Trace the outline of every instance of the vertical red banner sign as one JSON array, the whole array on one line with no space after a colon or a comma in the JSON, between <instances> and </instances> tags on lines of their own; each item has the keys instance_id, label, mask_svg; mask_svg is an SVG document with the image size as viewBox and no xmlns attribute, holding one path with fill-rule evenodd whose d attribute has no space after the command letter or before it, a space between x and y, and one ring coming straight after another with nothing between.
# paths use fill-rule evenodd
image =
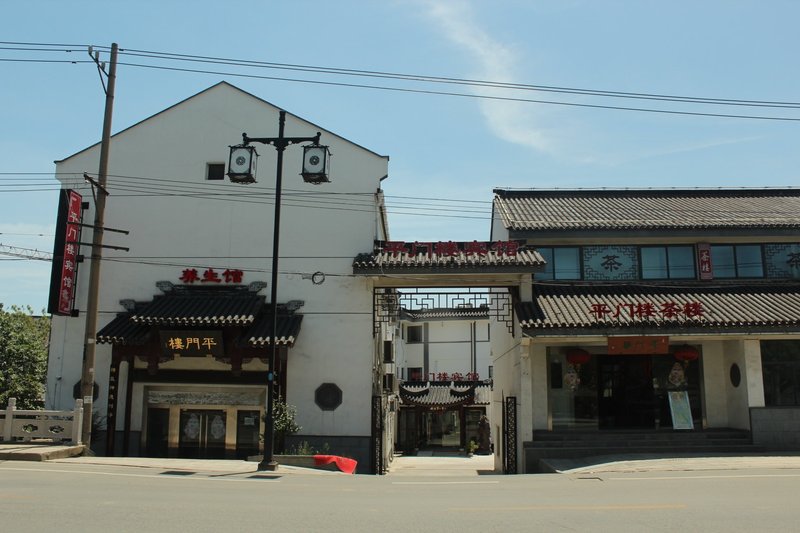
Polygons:
<instances>
[{"instance_id":1,"label":"vertical red banner sign","mask_svg":"<svg viewBox=\"0 0 800 533\"><path fill-rule=\"evenodd\" d=\"M81 205L82 199L81 195L74 191L69 191L67 210L66 232L63 253L63 260L58 297L58 314L70 315L72 311L76 274L77 259L79 246L80 226L82 215Z\"/></svg>"},{"instance_id":2,"label":"vertical red banner sign","mask_svg":"<svg viewBox=\"0 0 800 533\"><path fill-rule=\"evenodd\" d=\"M711 252L711 245L707 243L700 243L697 245L698 257L698 268L701 281L702 280L709 280L713 279Z\"/></svg>"}]
</instances>

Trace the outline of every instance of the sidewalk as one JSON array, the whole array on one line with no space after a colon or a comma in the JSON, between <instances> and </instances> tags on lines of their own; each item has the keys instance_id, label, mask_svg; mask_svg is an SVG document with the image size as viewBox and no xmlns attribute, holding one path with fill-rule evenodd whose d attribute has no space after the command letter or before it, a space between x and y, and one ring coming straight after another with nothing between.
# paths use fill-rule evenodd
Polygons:
<instances>
[{"instance_id":1,"label":"sidewalk","mask_svg":"<svg viewBox=\"0 0 800 533\"><path fill-rule=\"evenodd\" d=\"M550 472L565 474L654 472L767 469L800 469L800 452L778 452L747 456L737 455L695 456L688 455L673 457L662 457L647 455L624 454L577 459L556 459L542 460Z\"/></svg>"},{"instance_id":2,"label":"sidewalk","mask_svg":"<svg viewBox=\"0 0 800 533\"><path fill-rule=\"evenodd\" d=\"M172 471L234 474L243 473L254 473L258 471L258 462L238 460L205 460L170 458L124 457L83 456L84 446L60 446L41 444L13 443L15 444L0 444L0 461L50 461L59 463L86 464L140 468L152 468ZM337 471L286 465L279 465L276 474L339 475L348 475ZM263 472L268 475L274 472Z\"/></svg>"},{"instance_id":3,"label":"sidewalk","mask_svg":"<svg viewBox=\"0 0 800 533\"><path fill-rule=\"evenodd\" d=\"M613 455L576 460L568 459L551 459L547 461L550 472L565 474L695 471L766 469L781 470L800 470L800 452L783 452L744 456L739 455L706 457L684 456L667 458L648 455ZM182 471L237 474L257 472L257 463L239 460L206 460L163 458L83 456L84 446L57 446L45 444L12 443L0 445L0 461L51 461L60 463L87 464ZM470 458L459 456L396 456L388 471L388 475L472 476L498 474L493 471L494 457L476 455ZM278 469L277 474L348 475L341 472L281 464Z\"/></svg>"}]
</instances>

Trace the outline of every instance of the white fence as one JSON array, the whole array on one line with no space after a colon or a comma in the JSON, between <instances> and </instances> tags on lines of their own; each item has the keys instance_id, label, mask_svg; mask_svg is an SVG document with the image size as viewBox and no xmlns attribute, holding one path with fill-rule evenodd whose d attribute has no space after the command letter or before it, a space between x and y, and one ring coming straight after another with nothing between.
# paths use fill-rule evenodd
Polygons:
<instances>
[{"instance_id":1,"label":"white fence","mask_svg":"<svg viewBox=\"0 0 800 533\"><path fill-rule=\"evenodd\" d=\"M76 400L74 411L22 410L16 410L16 398L10 398L6 410L0 410L0 441L5 443L16 442L29 442L33 440L47 439L60 442L67 441L75 446L81 444L81 439L83 412L83 400Z\"/></svg>"}]
</instances>

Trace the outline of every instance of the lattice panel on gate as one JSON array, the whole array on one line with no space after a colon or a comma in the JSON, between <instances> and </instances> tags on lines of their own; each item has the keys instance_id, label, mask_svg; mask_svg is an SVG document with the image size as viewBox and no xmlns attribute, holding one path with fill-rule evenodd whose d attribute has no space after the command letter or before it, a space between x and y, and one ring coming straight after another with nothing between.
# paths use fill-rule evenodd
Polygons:
<instances>
[{"instance_id":1,"label":"lattice panel on gate","mask_svg":"<svg viewBox=\"0 0 800 533\"><path fill-rule=\"evenodd\" d=\"M485 310L489 318L493 318L505 324L509 331L513 334L514 323L514 313L511 295L507 290L502 292L477 291L473 292L443 291L439 292L423 291L419 290L407 291L395 289L375 289L373 296L374 307L373 328L373 334L377 335L380 331L381 324L395 323L400 317L401 310L412 312L419 312L450 309L455 311L478 310Z\"/></svg>"},{"instance_id":2,"label":"lattice panel on gate","mask_svg":"<svg viewBox=\"0 0 800 533\"><path fill-rule=\"evenodd\" d=\"M517 412L516 397L510 396L505 398L503 414L504 434L504 442L505 446L504 455L504 474L518 474L517 461Z\"/></svg>"},{"instance_id":3,"label":"lattice panel on gate","mask_svg":"<svg viewBox=\"0 0 800 533\"><path fill-rule=\"evenodd\" d=\"M383 397L379 396L373 396L372 401L372 415L371 420L372 424L371 436L372 446L372 469L374 474L379 475L384 474L385 468L383 458Z\"/></svg>"}]
</instances>

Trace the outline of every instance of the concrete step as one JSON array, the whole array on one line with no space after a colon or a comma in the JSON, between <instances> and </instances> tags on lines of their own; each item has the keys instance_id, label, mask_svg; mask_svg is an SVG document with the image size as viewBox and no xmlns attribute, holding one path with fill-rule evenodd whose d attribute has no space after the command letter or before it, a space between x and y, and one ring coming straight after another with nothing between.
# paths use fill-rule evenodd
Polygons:
<instances>
[{"instance_id":1,"label":"concrete step","mask_svg":"<svg viewBox=\"0 0 800 533\"><path fill-rule=\"evenodd\" d=\"M747 455L766 452L763 447L749 444L747 445L720 445L683 447L685 446L646 446L621 448L616 446L580 447L572 447L527 449L526 452L537 459L548 458L561 458L570 459L586 457L627 454L645 454L666 457L673 455L683 455L714 456L724 454L738 454Z\"/></svg>"}]
</instances>

